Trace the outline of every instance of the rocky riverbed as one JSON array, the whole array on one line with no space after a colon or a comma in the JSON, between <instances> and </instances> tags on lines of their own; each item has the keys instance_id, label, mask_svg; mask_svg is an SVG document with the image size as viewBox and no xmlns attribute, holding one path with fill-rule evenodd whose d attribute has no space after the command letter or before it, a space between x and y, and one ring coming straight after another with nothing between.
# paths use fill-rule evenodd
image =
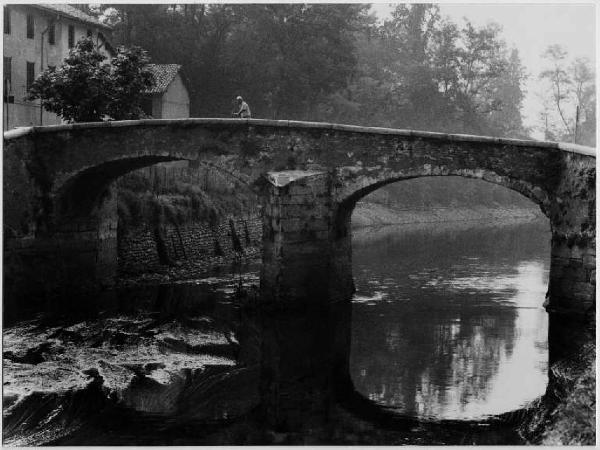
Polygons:
<instances>
[{"instance_id":1,"label":"rocky riverbed","mask_svg":"<svg viewBox=\"0 0 600 450\"><path fill-rule=\"evenodd\" d=\"M188 300L196 300L198 304L192 305L181 292L169 295L150 293L142 302L127 298L132 304L112 310L91 311L87 314L62 315L42 314L31 320L17 321L4 327L3 342L3 442L8 445L35 445L67 443L72 436L86 436L85 427L95 428L118 411L120 415L141 417L152 422L168 423L208 422L238 415L248 410L257 400L253 369L239 366L240 350L235 331L235 321L229 321L230 306L223 291L231 290L230 284L225 282L209 296L187 295Z\"/></svg>"}]
</instances>

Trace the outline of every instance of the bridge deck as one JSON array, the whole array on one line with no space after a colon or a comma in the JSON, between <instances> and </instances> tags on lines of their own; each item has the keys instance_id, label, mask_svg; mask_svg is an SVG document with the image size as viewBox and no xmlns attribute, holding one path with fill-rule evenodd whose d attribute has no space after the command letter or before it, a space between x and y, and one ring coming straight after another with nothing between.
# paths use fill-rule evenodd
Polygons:
<instances>
[{"instance_id":1,"label":"bridge deck","mask_svg":"<svg viewBox=\"0 0 600 450\"><path fill-rule=\"evenodd\" d=\"M542 148L551 148L596 157L596 148L574 144L557 142L514 139L462 134L449 134L445 133L375 127L369 127L321 122L314 122L283 120L215 118L188 118L186 119L149 119L82 123L46 126L21 127L4 133L4 139L12 139L31 134L55 132L83 129L146 126L159 126L178 125L187 126L194 125L249 126L288 128L304 128L332 130L346 132L404 136L462 142L472 142L501 144Z\"/></svg>"}]
</instances>

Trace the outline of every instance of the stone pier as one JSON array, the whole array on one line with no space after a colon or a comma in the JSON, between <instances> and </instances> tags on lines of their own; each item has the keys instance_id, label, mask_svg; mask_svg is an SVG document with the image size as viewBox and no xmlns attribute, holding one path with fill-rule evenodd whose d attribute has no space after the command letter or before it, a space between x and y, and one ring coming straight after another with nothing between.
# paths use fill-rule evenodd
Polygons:
<instances>
[{"instance_id":1,"label":"stone pier","mask_svg":"<svg viewBox=\"0 0 600 450\"><path fill-rule=\"evenodd\" d=\"M273 304L286 308L319 304L349 299L353 291L353 286L351 270L350 253L340 252L338 239L336 235L335 218L336 209L333 200L331 178L328 173L311 171L283 171L268 173L265 178L264 189L263 236L263 262L261 276L261 300L266 303Z\"/></svg>"},{"instance_id":2,"label":"stone pier","mask_svg":"<svg viewBox=\"0 0 600 450\"><path fill-rule=\"evenodd\" d=\"M4 252L5 261L5 295L9 301L18 302L22 299L43 301L57 295L74 297L80 295L86 295L114 285L117 271L117 216L116 193L114 187L110 186L106 190L102 199L89 214L62 216L58 221L43 224L44 231L38 231L36 238L23 237L6 241Z\"/></svg>"}]
</instances>

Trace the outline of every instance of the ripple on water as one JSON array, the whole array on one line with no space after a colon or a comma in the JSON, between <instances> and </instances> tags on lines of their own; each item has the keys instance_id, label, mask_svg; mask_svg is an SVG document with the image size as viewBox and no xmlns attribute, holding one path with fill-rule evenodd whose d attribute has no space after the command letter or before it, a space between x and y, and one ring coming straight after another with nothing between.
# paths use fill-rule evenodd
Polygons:
<instances>
[{"instance_id":1,"label":"ripple on water","mask_svg":"<svg viewBox=\"0 0 600 450\"><path fill-rule=\"evenodd\" d=\"M366 296L355 294L352 299L352 303L364 303L374 305L378 302L386 298L388 294L382 291L376 291L370 296Z\"/></svg>"}]
</instances>

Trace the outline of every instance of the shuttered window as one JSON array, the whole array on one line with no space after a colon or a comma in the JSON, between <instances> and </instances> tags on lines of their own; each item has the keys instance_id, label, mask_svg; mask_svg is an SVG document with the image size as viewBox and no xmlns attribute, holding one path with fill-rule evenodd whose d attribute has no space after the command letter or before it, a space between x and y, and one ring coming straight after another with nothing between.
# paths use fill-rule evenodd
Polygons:
<instances>
[{"instance_id":1,"label":"shuttered window","mask_svg":"<svg viewBox=\"0 0 600 450\"><path fill-rule=\"evenodd\" d=\"M5 6L3 11L4 13L4 34L10 34L11 32L11 13L9 8Z\"/></svg>"},{"instance_id":2,"label":"shuttered window","mask_svg":"<svg viewBox=\"0 0 600 450\"><path fill-rule=\"evenodd\" d=\"M14 96L10 95L12 88L11 84L12 82L12 57L3 57L3 66L4 92L3 99L5 103L14 103Z\"/></svg>"},{"instance_id":3,"label":"shuttered window","mask_svg":"<svg viewBox=\"0 0 600 450\"><path fill-rule=\"evenodd\" d=\"M54 23L50 23L48 26L48 43L52 45L56 44L55 43L55 25Z\"/></svg>"},{"instance_id":4,"label":"shuttered window","mask_svg":"<svg viewBox=\"0 0 600 450\"><path fill-rule=\"evenodd\" d=\"M68 46L69 48L73 48L75 44L75 30L73 25L69 25L68 28Z\"/></svg>"},{"instance_id":5,"label":"shuttered window","mask_svg":"<svg viewBox=\"0 0 600 450\"><path fill-rule=\"evenodd\" d=\"M3 74L5 94L12 82L12 58L10 57L3 57Z\"/></svg>"},{"instance_id":6,"label":"shuttered window","mask_svg":"<svg viewBox=\"0 0 600 450\"><path fill-rule=\"evenodd\" d=\"M29 14L28 13L26 20L26 34L27 38L32 39L34 38L34 16Z\"/></svg>"},{"instance_id":7,"label":"shuttered window","mask_svg":"<svg viewBox=\"0 0 600 450\"><path fill-rule=\"evenodd\" d=\"M34 81L35 77L35 63L31 62L26 62L26 86L27 90L29 90Z\"/></svg>"}]
</instances>

